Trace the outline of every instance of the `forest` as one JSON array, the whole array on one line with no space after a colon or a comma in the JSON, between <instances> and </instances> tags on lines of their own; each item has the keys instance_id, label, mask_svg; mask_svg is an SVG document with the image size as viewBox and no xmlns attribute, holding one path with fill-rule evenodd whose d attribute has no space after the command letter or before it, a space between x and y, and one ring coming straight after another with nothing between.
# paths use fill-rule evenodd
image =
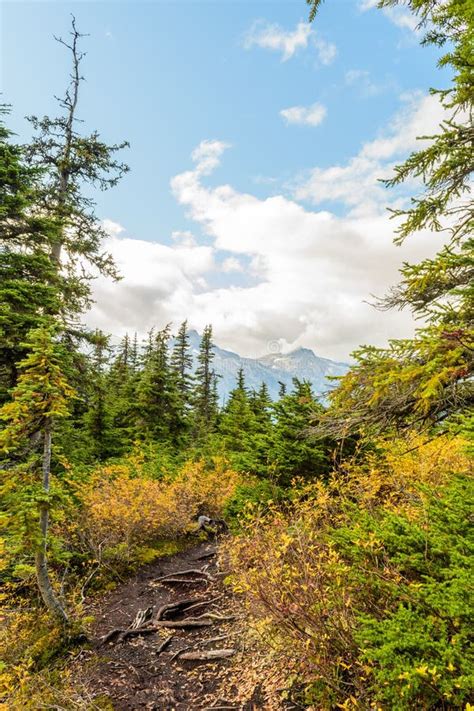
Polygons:
<instances>
[{"instance_id":1,"label":"forest","mask_svg":"<svg viewBox=\"0 0 474 711\"><path fill-rule=\"evenodd\" d=\"M423 229L443 235L443 246L434 257L402 266L398 284L380 298L374 318L383 319L386 310L408 309L419 320L413 338L390 340L385 348L361 344L346 375L335 379L326 400L320 401L309 382L297 379L273 401L264 382L257 391L248 387L243 369L224 404L218 398L212 323L204 329L194 368L187 323L158 325L143 338L133 331L119 340L85 324L95 277L121 278L111 256L103 252L104 226L93 199L94 191L113 189L128 171L128 142L106 145L97 131L83 133L80 118L83 49L82 20L74 18L59 41L70 65L70 82L58 103L57 116L28 116L32 140L20 144L9 126L10 106L1 105L0 144L0 709L358 709L369 710L474 709L474 657L472 645L474 557L472 456L474 452L474 209L471 195L474 160L474 5L468 0L406 0L423 44L440 48L440 62L453 76L449 88L433 88L447 116L435 134L396 168L386 187L408 186L411 200L393 211L394 239L401 249ZM308 21L317 25L324 3L307 0ZM397 6L400 0L379 0L379 11Z\"/></svg>"}]
</instances>

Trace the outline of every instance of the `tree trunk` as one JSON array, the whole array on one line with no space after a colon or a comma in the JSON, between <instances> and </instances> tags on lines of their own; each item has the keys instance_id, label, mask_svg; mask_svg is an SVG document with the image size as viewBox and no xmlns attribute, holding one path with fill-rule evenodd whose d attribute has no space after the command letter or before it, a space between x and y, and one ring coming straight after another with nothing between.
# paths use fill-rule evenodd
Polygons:
<instances>
[{"instance_id":1,"label":"tree trunk","mask_svg":"<svg viewBox=\"0 0 474 711\"><path fill-rule=\"evenodd\" d=\"M49 519L49 503L46 501L41 503L40 510L40 521L41 541L35 557L37 583L43 600L50 614L64 626L69 624L68 615L55 594L50 581L47 565L47 543ZM44 436L44 442L42 468L43 478L43 491L46 496L49 492L50 484L52 425L51 418L47 418L45 423L43 432Z\"/></svg>"}]
</instances>

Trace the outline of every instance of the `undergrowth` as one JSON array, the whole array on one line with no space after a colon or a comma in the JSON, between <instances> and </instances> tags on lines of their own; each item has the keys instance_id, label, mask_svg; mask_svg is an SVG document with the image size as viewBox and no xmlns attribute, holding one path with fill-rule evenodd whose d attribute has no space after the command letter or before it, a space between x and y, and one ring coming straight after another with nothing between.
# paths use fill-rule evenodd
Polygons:
<instances>
[{"instance_id":1,"label":"undergrowth","mask_svg":"<svg viewBox=\"0 0 474 711\"><path fill-rule=\"evenodd\" d=\"M474 489L462 440L444 438L424 445L414 439L383 444L364 464L348 463L326 484L319 482L302 487L290 507L273 506L266 514L251 507L243 523L244 533L229 542L226 551L233 573L230 579L234 589L242 594L267 649L277 650L280 667L298 670L294 676L287 675L287 686L293 686L294 699L314 709L353 708L394 710L466 708L474 689L474 658L469 633L474 611L472 591L474 542L472 520Z\"/></svg>"}]
</instances>

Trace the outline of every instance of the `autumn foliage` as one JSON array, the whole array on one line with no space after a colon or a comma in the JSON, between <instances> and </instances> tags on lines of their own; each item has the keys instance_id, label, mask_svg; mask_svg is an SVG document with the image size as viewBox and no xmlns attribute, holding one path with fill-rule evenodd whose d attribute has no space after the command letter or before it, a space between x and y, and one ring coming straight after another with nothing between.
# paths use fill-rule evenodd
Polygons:
<instances>
[{"instance_id":1,"label":"autumn foliage","mask_svg":"<svg viewBox=\"0 0 474 711\"><path fill-rule=\"evenodd\" d=\"M410 709L417 708L461 708L472 690L472 663L468 643L469 616L473 612L468 593L473 541L469 531L469 512L473 502L472 480L469 476L469 463L459 439L440 439L424 445L413 438L382 446L362 464L349 463L326 484L317 482L301 488L291 507L248 511L243 534L228 543L233 588L244 596L269 655L278 652L276 664L287 670L297 669L296 678L287 673L287 681L300 701L315 709L350 708Z\"/></svg>"},{"instance_id":2,"label":"autumn foliage","mask_svg":"<svg viewBox=\"0 0 474 711\"><path fill-rule=\"evenodd\" d=\"M202 514L219 518L225 505L242 478L228 467L224 459L215 459L208 467L201 461L187 463L175 475L157 479L144 477L139 452L135 452L120 463L101 466L95 469L86 482L75 486L80 504L79 514L75 518L75 533L98 559L105 555L108 559L131 560L139 547L161 540L175 539L196 529L198 516Z\"/></svg>"}]
</instances>

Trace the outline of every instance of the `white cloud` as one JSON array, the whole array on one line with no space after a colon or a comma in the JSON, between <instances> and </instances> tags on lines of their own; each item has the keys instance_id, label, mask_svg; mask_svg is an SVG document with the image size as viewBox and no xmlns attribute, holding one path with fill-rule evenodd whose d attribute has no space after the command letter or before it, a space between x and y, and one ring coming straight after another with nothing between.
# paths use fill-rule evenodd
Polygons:
<instances>
[{"instance_id":1,"label":"white cloud","mask_svg":"<svg viewBox=\"0 0 474 711\"><path fill-rule=\"evenodd\" d=\"M143 334L153 326L162 326L172 320L184 320L195 295L201 289L206 287L205 277L214 267L214 251L211 247L182 243L176 246L169 246L160 243L113 235L104 243L104 249L113 256L122 278L117 284L100 276L94 283L95 303L88 318L90 324L118 336L135 331Z\"/></svg>"},{"instance_id":2,"label":"white cloud","mask_svg":"<svg viewBox=\"0 0 474 711\"><path fill-rule=\"evenodd\" d=\"M308 48L311 40L321 64L328 65L333 61L337 53L336 46L319 36L308 22L299 22L294 30L286 30L277 24L270 24L263 21L256 21L244 36L243 45L247 50L255 46L265 49L280 52L282 56L282 61L286 61L293 57L299 50Z\"/></svg>"},{"instance_id":3,"label":"white cloud","mask_svg":"<svg viewBox=\"0 0 474 711\"><path fill-rule=\"evenodd\" d=\"M125 228L116 222L109 219L105 219L102 223L104 230L111 236L118 236L125 231Z\"/></svg>"},{"instance_id":4,"label":"white cloud","mask_svg":"<svg viewBox=\"0 0 474 711\"><path fill-rule=\"evenodd\" d=\"M387 6L380 9L384 15L394 24L399 27L416 33L419 22L415 15L398 6ZM373 8L377 8L378 4L378 0L361 0L359 3L359 9L364 12Z\"/></svg>"},{"instance_id":5,"label":"white cloud","mask_svg":"<svg viewBox=\"0 0 474 711\"><path fill-rule=\"evenodd\" d=\"M295 124L313 126L317 126L322 123L327 114L327 110L325 106L317 102L307 107L303 106L296 106L281 110L280 114L288 124Z\"/></svg>"},{"instance_id":6,"label":"white cloud","mask_svg":"<svg viewBox=\"0 0 474 711\"><path fill-rule=\"evenodd\" d=\"M387 85L380 85L373 82L368 71L357 69L351 69L345 73L345 82L347 86L353 86L359 91L362 96L366 97L375 96L387 88Z\"/></svg>"},{"instance_id":7,"label":"white cloud","mask_svg":"<svg viewBox=\"0 0 474 711\"><path fill-rule=\"evenodd\" d=\"M324 169L314 168L295 188L295 198L318 204L328 201L337 201L341 202L359 214L376 210L383 211L387 203L401 198L404 193L395 191L389 194L379 180L390 176L394 165L410 152L420 147L421 143L417 137L434 133L445 116L438 99L434 96L423 96L416 93L401 97L404 103L403 109L398 113L379 137L365 144L356 156L352 157L346 164L333 166Z\"/></svg>"},{"instance_id":8,"label":"white cloud","mask_svg":"<svg viewBox=\"0 0 474 711\"><path fill-rule=\"evenodd\" d=\"M194 150L191 155L192 159L196 164L196 172L200 175L206 175L212 172L219 164L221 155L230 145L224 142L216 140L203 140Z\"/></svg>"},{"instance_id":9,"label":"white cloud","mask_svg":"<svg viewBox=\"0 0 474 711\"><path fill-rule=\"evenodd\" d=\"M237 258L233 257L229 257L224 260L221 267L223 272L227 273L232 272L242 272L244 268L241 262Z\"/></svg>"},{"instance_id":10,"label":"white cloud","mask_svg":"<svg viewBox=\"0 0 474 711\"><path fill-rule=\"evenodd\" d=\"M317 51L318 57L320 61L323 65L327 65L331 64L334 60L337 54L337 50L336 45L332 43L325 40L315 33L313 35L313 43Z\"/></svg>"},{"instance_id":11,"label":"white cloud","mask_svg":"<svg viewBox=\"0 0 474 711\"><path fill-rule=\"evenodd\" d=\"M346 215L338 216L326 210L306 208L294 199L281 195L261 199L225 184L210 188L206 183L210 157L215 168L226 145L216 141L204 141L193 154L196 167L172 178L171 187L178 202L211 242L212 246L198 245L187 232L171 245L128 239L117 228L105 247L112 252L125 279L117 284L98 279L95 289L96 303L88 322L119 335L127 330L143 332L152 326L188 319L191 326L200 330L208 323L213 323L217 342L250 357L262 354L270 341L278 340L288 347L306 345L325 357L344 359L359 343L385 344L389 337L404 337L414 329L410 314L403 312L378 313L366 303L373 294L383 294L389 285L398 281L398 269L403 261L414 261L434 252L439 242L434 234L423 232L400 248L393 246L393 225L382 209L389 197L375 182L392 160L413 149L416 135L431 130L439 114L434 97L413 96L380 137L368 143L346 165L314 170L308 183L300 186L314 202L337 198L347 205ZM226 284L212 287L212 276L217 270L226 273ZM242 276L236 273L246 263L253 282L242 285ZM363 211L354 207L367 200L366 192L371 197Z\"/></svg>"},{"instance_id":12,"label":"white cloud","mask_svg":"<svg viewBox=\"0 0 474 711\"><path fill-rule=\"evenodd\" d=\"M244 47L247 49L257 46L266 49L281 52L283 61L290 59L299 49L306 48L312 31L311 27L308 23L300 22L293 31L286 31L277 24L268 24L261 21L256 21L244 36Z\"/></svg>"}]
</instances>

